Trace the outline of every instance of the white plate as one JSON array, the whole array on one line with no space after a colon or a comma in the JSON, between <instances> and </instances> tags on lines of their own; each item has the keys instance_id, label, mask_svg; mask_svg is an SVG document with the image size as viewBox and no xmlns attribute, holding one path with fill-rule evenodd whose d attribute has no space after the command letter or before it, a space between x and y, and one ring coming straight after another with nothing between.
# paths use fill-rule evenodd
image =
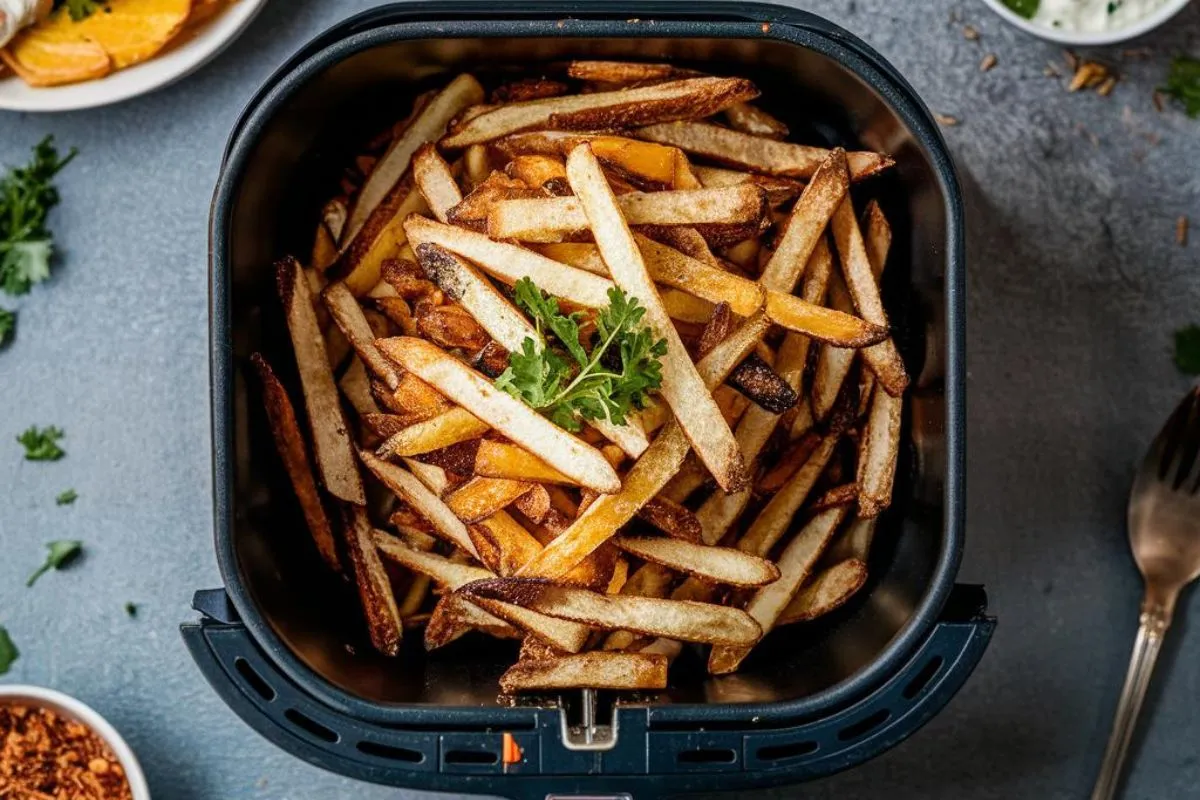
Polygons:
<instances>
[{"instance_id":1,"label":"white plate","mask_svg":"<svg viewBox=\"0 0 1200 800\"><path fill-rule=\"evenodd\" d=\"M1068 45L1081 46L1101 46L1124 42L1146 33L1161 25L1181 11L1192 0L1169 0L1152 13L1131 25L1117 29L1094 32L1073 31L1050 27L1020 16L1007 7L1002 0L983 0L985 4L1007 21L1017 27L1040 38Z\"/></svg>"},{"instance_id":2,"label":"white plate","mask_svg":"<svg viewBox=\"0 0 1200 800\"><path fill-rule=\"evenodd\" d=\"M190 40L166 53L141 64L115 72L101 79L55 87L32 88L15 76L0 79L0 109L39 112L74 110L109 105L153 91L183 77L197 69L216 55L245 29L265 4L266 0L237 0L197 31Z\"/></svg>"}]
</instances>

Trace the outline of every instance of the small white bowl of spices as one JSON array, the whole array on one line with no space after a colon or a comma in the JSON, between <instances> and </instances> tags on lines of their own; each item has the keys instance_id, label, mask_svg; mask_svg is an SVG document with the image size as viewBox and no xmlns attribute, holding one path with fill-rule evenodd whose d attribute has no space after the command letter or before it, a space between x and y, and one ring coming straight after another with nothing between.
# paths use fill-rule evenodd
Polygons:
<instances>
[{"instance_id":1,"label":"small white bowl of spices","mask_svg":"<svg viewBox=\"0 0 1200 800\"><path fill-rule=\"evenodd\" d=\"M986 4L1007 21L1026 32L1044 39L1075 46L1097 46L1124 42L1146 33L1164 23L1188 5L1191 0L983 0Z\"/></svg>"},{"instance_id":2,"label":"small white bowl of spices","mask_svg":"<svg viewBox=\"0 0 1200 800\"><path fill-rule=\"evenodd\" d=\"M150 800L150 793L143 773L132 751L117 731L102 717L86 704L54 690L25 685L0 685L0 796L17 798L68 797L74 800Z\"/></svg>"}]
</instances>

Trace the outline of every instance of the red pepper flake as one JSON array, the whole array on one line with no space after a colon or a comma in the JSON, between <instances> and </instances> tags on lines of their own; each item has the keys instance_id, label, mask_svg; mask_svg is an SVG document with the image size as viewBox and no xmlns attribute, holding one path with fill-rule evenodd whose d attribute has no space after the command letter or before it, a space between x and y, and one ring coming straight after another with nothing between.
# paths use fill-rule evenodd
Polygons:
<instances>
[{"instance_id":1,"label":"red pepper flake","mask_svg":"<svg viewBox=\"0 0 1200 800\"><path fill-rule=\"evenodd\" d=\"M0 704L0 798L20 798L26 800L132 800L132 791L123 769L105 742L87 726L48 709L15 704Z\"/></svg>"}]
</instances>

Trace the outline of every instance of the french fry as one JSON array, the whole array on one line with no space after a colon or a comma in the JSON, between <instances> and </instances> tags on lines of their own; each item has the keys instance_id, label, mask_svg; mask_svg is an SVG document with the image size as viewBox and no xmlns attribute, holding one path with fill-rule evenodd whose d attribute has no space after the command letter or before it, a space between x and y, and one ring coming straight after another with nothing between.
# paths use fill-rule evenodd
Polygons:
<instances>
[{"instance_id":1,"label":"french fry","mask_svg":"<svg viewBox=\"0 0 1200 800\"><path fill-rule=\"evenodd\" d=\"M381 460L367 451L360 451L359 455L363 463L382 483L410 506L430 524L432 532L478 559L478 554L466 527L449 507L433 492L428 489L417 477L400 465Z\"/></svg>"},{"instance_id":2,"label":"french fry","mask_svg":"<svg viewBox=\"0 0 1200 800\"><path fill-rule=\"evenodd\" d=\"M521 566L535 556L542 548L541 544L519 523L510 515L504 512L498 512L476 524L467 527L484 564L502 577L514 574Z\"/></svg>"},{"instance_id":3,"label":"french fry","mask_svg":"<svg viewBox=\"0 0 1200 800\"><path fill-rule=\"evenodd\" d=\"M395 456L414 456L427 453L478 437L490 430L489 426L464 409L456 407L433 417L411 425L393 433L378 449L376 453L380 458Z\"/></svg>"},{"instance_id":4,"label":"french fry","mask_svg":"<svg viewBox=\"0 0 1200 800\"><path fill-rule=\"evenodd\" d=\"M638 129L635 133L639 138L676 147L690 154L698 155L718 163L771 175L793 178L807 178L812 176L831 152L827 149L777 141L701 122L687 121L652 125ZM847 155L851 179L860 180L876 174L894 165L894 161L886 155L872 152L854 152Z\"/></svg>"},{"instance_id":5,"label":"french fry","mask_svg":"<svg viewBox=\"0 0 1200 800\"><path fill-rule=\"evenodd\" d=\"M617 196L617 205L629 224L675 225L756 223L764 217L766 209L766 195L753 185L722 188L629 193ZM555 197L551 198L502 200L493 205L488 216L488 234L494 238L533 241L555 241L565 232L573 232L588 229L588 220L578 199L573 197Z\"/></svg>"},{"instance_id":6,"label":"french fry","mask_svg":"<svg viewBox=\"0 0 1200 800\"><path fill-rule=\"evenodd\" d=\"M490 102L495 105L559 96L568 93L570 88L567 84L557 81L544 78L527 78L503 84L492 91Z\"/></svg>"},{"instance_id":7,"label":"french fry","mask_svg":"<svg viewBox=\"0 0 1200 800\"><path fill-rule=\"evenodd\" d=\"M375 303L382 313L397 326L404 335L418 335L416 321L408 304L405 300L397 296L376 298Z\"/></svg>"},{"instance_id":8,"label":"french fry","mask_svg":"<svg viewBox=\"0 0 1200 800\"><path fill-rule=\"evenodd\" d=\"M526 482L495 478L475 477L445 497L445 501L450 510L461 520L467 523L478 522L507 507L522 495L531 490L532 484Z\"/></svg>"},{"instance_id":9,"label":"french fry","mask_svg":"<svg viewBox=\"0 0 1200 800\"><path fill-rule=\"evenodd\" d=\"M838 148L830 152L813 175L787 219L782 236L760 276L760 282L769 289L790 294L795 288L827 225L848 192L847 163L844 151Z\"/></svg>"},{"instance_id":10,"label":"french fry","mask_svg":"<svg viewBox=\"0 0 1200 800\"><path fill-rule=\"evenodd\" d=\"M388 410L414 420L424 420L433 418L451 409L452 404L434 388L418 377L410 373L401 373L396 388L391 390L381 383L372 382L372 395Z\"/></svg>"},{"instance_id":11,"label":"french fry","mask_svg":"<svg viewBox=\"0 0 1200 800\"><path fill-rule=\"evenodd\" d=\"M329 284L322 293L322 297L334 320L353 347L365 366L377 377L384 381L389 388L395 390L400 379L393 366L380 354L374 343L377 337L354 296L342 281Z\"/></svg>"},{"instance_id":12,"label":"french fry","mask_svg":"<svg viewBox=\"0 0 1200 800\"><path fill-rule=\"evenodd\" d=\"M507 155L518 157L532 155L566 157L575 146L584 142L589 143L598 159L605 168L640 188L659 190L669 188L700 188L698 182L692 186L678 186L681 157L686 162L686 158L679 149L627 137L550 130L517 133L494 142L493 146Z\"/></svg>"},{"instance_id":13,"label":"french fry","mask_svg":"<svg viewBox=\"0 0 1200 800\"><path fill-rule=\"evenodd\" d=\"M367 415L378 415L380 410L372 392L371 379L361 359L355 356L341 377L338 381L338 387L356 413L361 418Z\"/></svg>"},{"instance_id":14,"label":"french fry","mask_svg":"<svg viewBox=\"0 0 1200 800\"><path fill-rule=\"evenodd\" d=\"M410 214L424 213L426 208L423 196L407 181L403 181L388 193L347 247L343 248L338 260L328 271L330 280L342 280L355 296L364 296L380 282L383 262L397 256L407 240L403 224Z\"/></svg>"},{"instance_id":15,"label":"french fry","mask_svg":"<svg viewBox=\"0 0 1200 800\"><path fill-rule=\"evenodd\" d=\"M845 483L829 489L810 503L808 510L812 512L820 511L837 506L854 504L858 501L859 493L858 485L854 483Z\"/></svg>"},{"instance_id":16,"label":"french fry","mask_svg":"<svg viewBox=\"0 0 1200 800\"><path fill-rule=\"evenodd\" d=\"M495 388L486 378L437 348L421 340L409 337L398 337L380 341L378 345L384 354L407 370L436 386L444 394L483 421L578 483L600 492L610 493L621 489L620 478L599 452L556 426L516 399Z\"/></svg>"},{"instance_id":17,"label":"french fry","mask_svg":"<svg viewBox=\"0 0 1200 800\"><path fill-rule=\"evenodd\" d=\"M790 201L799 196L805 187L805 183L794 179L702 165L694 165L692 170L702 186L709 188L754 184L767 193L769 204L774 207Z\"/></svg>"},{"instance_id":18,"label":"french fry","mask_svg":"<svg viewBox=\"0 0 1200 800\"><path fill-rule=\"evenodd\" d=\"M730 386L735 388L760 407L777 414L781 414L794 406L799 396L789 383L771 368L756 352L751 355L730 374L728 381Z\"/></svg>"},{"instance_id":19,"label":"french fry","mask_svg":"<svg viewBox=\"0 0 1200 800\"><path fill-rule=\"evenodd\" d=\"M337 260L338 252L335 238L324 221L318 221L308 266L312 270L315 277L321 277L325 271ZM312 287L315 294L322 287Z\"/></svg>"},{"instance_id":20,"label":"french fry","mask_svg":"<svg viewBox=\"0 0 1200 800\"><path fill-rule=\"evenodd\" d=\"M500 677L500 689L508 694L526 691L551 691L574 688L588 688L622 690L654 690L666 688L668 659L664 656L635 653L617 653L590 652L558 658L518 661Z\"/></svg>"},{"instance_id":21,"label":"french fry","mask_svg":"<svg viewBox=\"0 0 1200 800\"><path fill-rule=\"evenodd\" d=\"M276 446L302 510L303 515L318 551L330 568L340 573L342 568L332 530L317 488L304 439L299 427L290 398L269 364L261 354L255 353L250 357L262 383L264 404Z\"/></svg>"},{"instance_id":22,"label":"french fry","mask_svg":"<svg viewBox=\"0 0 1200 800\"><path fill-rule=\"evenodd\" d=\"M855 304L864 319L885 328L890 325L880 297L879 289L857 220L847 198L839 206L830 223L846 283ZM880 385L890 394L900 396L907 386L908 381L903 362L891 338L862 350L861 357L875 374Z\"/></svg>"},{"instance_id":23,"label":"french fry","mask_svg":"<svg viewBox=\"0 0 1200 800\"><path fill-rule=\"evenodd\" d=\"M788 136L789 130L786 124L759 108L747 103L737 103L725 109L724 116L732 129L748 134L778 140L782 140Z\"/></svg>"},{"instance_id":24,"label":"french fry","mask_svg":"<svg viewBox=\"0 0 1200 800\"><path fill-rule=\"evenodd\" d=\"M351 505L343 508L342 529L369 635L373 646L384 655L394 656L398 653L403 627L390 582L375 546L371 526L365 509L360 506Z\"/></svg>"},{"instance_id":25,"label":"french fry","mask_svg":"<svg viewBox=\"0 0 1200 800\"><path fill-rule=\"evenodd\" d=\"M902 398L890 395L880 386L874 391L868 420L859 444L858 473L860 515L866 518L876 517L890 505L899 450L902 421Z\"/></svg>"},{"instance_id":26,"label":"french fry","mask_svg":"<svg viewBox=\"0 0 1200 800\"><path fill-rule=\"evenodd\" d=\"M325 488L337 498L356 505L365 505L366 500L346 422L342 412L338 392L313 307L312 297L298 262L290 258L277 263L277 286L284 310L297 362L313 443L316 462Z\"/></svg>"},{"instance_id":27,"label":"french fry","mask_svg":"<svg viewBox=\"0 0 1200 800\"><path fill-rule=\"evenodd\" d=\"M824 570L803 586L780 615L775 627L816 619L835 610L845 604L864 584L868 576L866 563L857 559L845 559Z\"/></svg>"},{"instance_id":28,"label":"french fry","mask_svg":"<svg viewBox=\"0 0 1200 800\"><path fill-rule=\"evenodd\" d=\"M447 219L452 224L481 232L487 230L488 216L497 203L508 200L539 198L545 198L545 191L527 185L523 182L509 177L503 172L493 171L481 182L460 202L447 211Z\"/></svg>"},{"instance_id":29,"label":"french fry","mask_svg":"<svg viewBox=\"0 0 1200 800\"><path fill-rule=\"evenodd\" d=\"M606 595L581 589L559 586L540 579L496 578L467 583L460 589L467 597L500 600L551 616L574 621L601 629L618 629L688 641L737 646L751 645L761 637L761 629L745 612L730 607L699 603L680 602L627 595Z\"/></svg>"},{"instance_id":30,"label":"french fry","mask_svg":"<svg viewBox=\"0 0 1200 800\"><path fill-rule=\"evenodd\" d=\"M389 194L393 192L408 169L414 153L424 143L437 140L441 136L452 119L466 107L483 101L483 89L475 78L467 73L455 78L425 104L404 131L392 142L387 151L375 166L357 197L348 217L342 239L343 246L352 245Z\"/></svg>"},{"instance_id":31,"label":"french fry","mask_svg":"<svg viewBox=\"0 0 1200 800\"><path fill-rule=\"evenodd\" d=\"M509 351L519 351L527 338L538 344L542 343L542 338L535 328L493 285L462 258L438 245L419 240L414 248L420 264L429 278L443 290L448 298L461 304L487 332L493 338Z\"/></svg>"},{"instance_id":32,"label":"french fry","mask_svg":"<svg viewBox=\"0 0 1200 800\"><path fill-rule=\"evenodd\" d=\"M639 509L637 516L663 532L670 538L686 542L698 543L701 538L701 526L693 513L682 505L662 496L651 499Z\"/></svg>"},{"instance_id":33,"label":"french fry","mask_svg":"<svg viewBox=\"0 0 1200 800\"><path fill-rule=\"evenodd\" d=\"M481 440L474 462L474 474L487 477L573 485L573 480L554 468L538 457L515 445L488 440Z\"/></svg>"},{"instance_id":34,"label":"french fry","mask_svg":"<svg viewBox=\"0 0 1200 800\"><path fill-rule=\"evenodd\" d=\"M567 68L568 77L584 81L615 84L623 84L698 76L698 72L663 63L647 63L601 60L576 60L568 63Z\"/></svg>"},{"instance_id":35,"label":"french fry","mask_svg":"<svg viewBox=\"0 0 1200 800\"><path fill-rule=\"evenodd\" d=\"M520 180L530 187L539 188L553 196L562 196L570 193L565 171L565 167L560 158L538 154L530 154L516 156L506 166L505 171L510 177Z\"/></svg>"},{"instance_id":36,"label":"french fry","mask_svg":"<svg viewBox=\"0 0 1200 800\"><path fill-rule=\"evenodd\" d=\"M734 78L693 78L636 89L552 98L510 104L475 117L443 139L440 144L443 149L455 149L496 139L511 133L541 126L556 129L585 130L644 125L678 119L704 117L717 112L731 104L755 98L759 93L751 82Z\"/></svg>"},{"instance_id":37,"label":"french fry","mask_svg":"<svg viewBox=\"0 0 1200 800\"><path fill-rule=\"evenodd\" d=\"M729 428L691 361L660 300L635 243L596 160L586 144L572 151L567 161L568 178L576 195L581 201L600 250L613 275L615 283L640 300L646 308L645 318L655 334L667 340L667 353L663 360L663 375L661 391L698 454L723 489L733 491L745 485L747 479L745 466Z\"/></svg>"},{"instance_id":38,"label":"french fry","mask_svg":"<svg viewBox=\"0 0 1200 800\"><path fill-rule=\"evenodd\" d=\"M668 538L651 537L618 536L613 539L618 548L639 558L717 583L739 586L762 586L779 578L779 571L772 562L732 548L715 547Z\"/></svg>"},{"instance_id":39,"label":"french fry","mask_svg":"<svg viewBox=\"0 0 1200 800\"><path fill-rule=\"evenodd\" d=\"M539 613L516 604L512 604L488 598L468 597L470 605L474 605L496 617L524 630L556 648L569 653L574 653L584 648L591 631L587 625ZM463 591L461 587L455 593ZM495 580L509 580L503 578Z\"/></svg>"},{"instance_id":40,"label":"french fry","mask_svg":"<svg viewBox=\"0 0 1200 800\"><path fill-rule=\"evenodd\" d=\"M818 513L789 543L777 562L780 573L779 579L757 591L746 606L746 611L761 627L765 634L770 631L811 573L821 554L833 536L848 511L844 506ZM724 674L734 671L750 652L751 646L717 646L711 651L708 666L711 674Z\"/></svg>"},{"instance_id":41,"label":"french fry","mask_svg":"<svg viewBox=\"0 0 1200 800\"><path fill-rule=\"evenodd\" d=\"M827 556L830 560L857 559L864 562L868 560L870 548L876 532L878 518L866 518L858 515L847 527L830 546Z\"/></svg>"},{"instance_id":42,"label":"french fry","mask_svg":"<svg viewBox=\"0 0 1200 800\"><path fill-rule=\"evenodd\" d=\"M340 241L349 213L349 209L345 199L339 197L330 200L322 207L321 218L323 223L335 241Z\"/></svg>"},{"instance_id":43,"label":"french fry","mask_svg":"<svg viewBox=\"0 0 1200 800\"><path fill-rule=\"evenodd\" d=\"M448 211L463 201L463 196L454 178L449 166L438 153L435 145L428 142L419 147L413 158L413 174L416 185L434 216L442 223L448 222Z\"/></svg>"},{"instance_id":44,"label":"french fry","mask_svg":"<svg viewBox=\"0 0 1200 800\"><path fill-rule=\"evenodd\" d=\"M516 628L479 607L467 602L460 596L451 592L442 595L435 606L427 623L424 638L424 647L428 652L449 644L473 629L497 638L518 638L522 635Z\"/></svg>"},{"instance_id":45,"label":"french fry","mask_svg":"<svg viewBox=\"0 0 1200 800\"><path fill-rule=\"evenodd\" d=\"M533 483L531 489L520 496L514 502L514 507L526 518L536 524L544 523L551 509L551 504L548 492L542 484Z\"/></svg>"},{"instance_id":46,"label":"french fry","mask_svg":"<svg viewBox=\"0 0 1200 800\"><path fill-rule=\"evenodd\" d=\"M523 576L557 578L565 574L613 535L642 507L661 490L679 470L689 451L687 440L679 423L673 420L660 431L650 447L630 469L619 492L599 497L571 526L546 547L538 557L524 566L519 574ZM764 316L759 315L749 320L696 365L708 391L720 384L736 364L750 351L765 332L768 324Z\"/></svg>"}]
</instances>

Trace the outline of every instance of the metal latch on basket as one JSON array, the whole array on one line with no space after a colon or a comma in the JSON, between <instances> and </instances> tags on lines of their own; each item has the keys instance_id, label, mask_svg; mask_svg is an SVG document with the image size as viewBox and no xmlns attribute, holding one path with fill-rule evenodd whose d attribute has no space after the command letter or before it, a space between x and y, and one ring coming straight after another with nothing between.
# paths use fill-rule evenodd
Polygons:
<instances>
[{"instance_id":1,"label":"metal latch on basket","mask_svg":"<svg viewBox=\"0 0 1200 800\"><path fill-rule=\"evenodd\" d=\"M597 692L592 689L582 689L581 694L581 723L576 725L570 725L568 718L568 709L564 708L561 715L561 740L566 749L578 751L610 751L617 743L618 729L617 714L610 712L610 722L606 724L598 724L596 720L597 706Z\"/></svg>"}]
</instances>

